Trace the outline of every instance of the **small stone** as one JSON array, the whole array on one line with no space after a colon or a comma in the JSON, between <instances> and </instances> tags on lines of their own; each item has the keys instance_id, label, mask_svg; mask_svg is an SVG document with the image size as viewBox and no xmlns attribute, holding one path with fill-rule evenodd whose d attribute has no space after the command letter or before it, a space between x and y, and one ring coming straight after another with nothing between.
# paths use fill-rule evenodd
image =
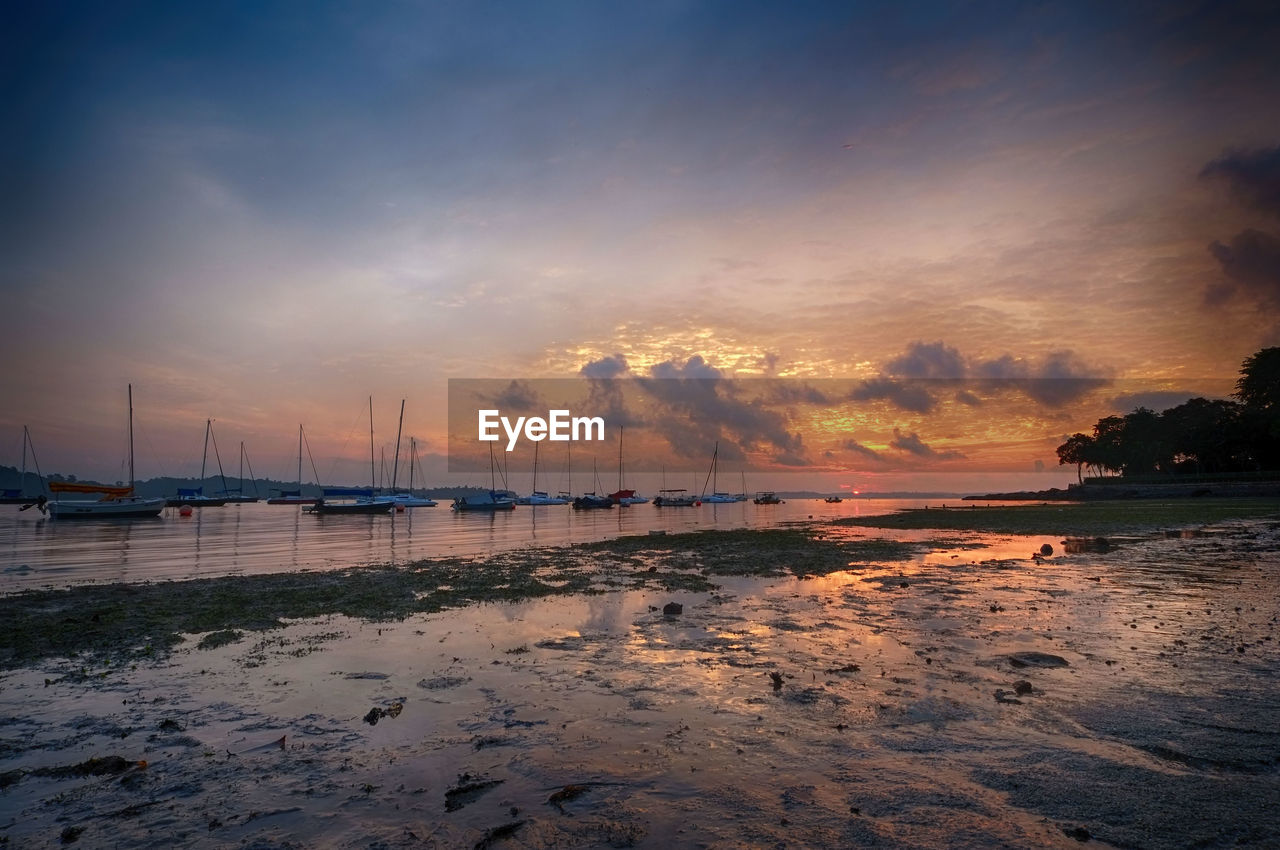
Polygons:
<instances>
[{"instance_id":1,"label":"small stone","mask_svg":"<svg viewBox=\"0 0 1280 850\"><path fill-rule=\"evenodd\" d=\"M1014 683L1014 692L1018 695L1024 695L1032 693L1033 688L1030 682L1025 680L1020 680Z\"/></svg>"},{"instance_id":2,"label":"small stone","mask_svg":"<svg viewBox=\"0 0 1280 850\"><path fill-rule=\"evenodd\" d=\"M1041 546L1039 551L1042 556L1049 556L1053 554L1053 548L1050 544L1046 543Z\"/></svg>"},{"instance_id":3,"label":"small stone","mask_svg":"<svg viewBox=\"0 0 1280 850\"><path fill-rule=\"evenodd\" d=\"M668 617L681 615L683 611L683 607L681 603L670 602L663 606L663 614Z\"/></svg>"}]
</instances>

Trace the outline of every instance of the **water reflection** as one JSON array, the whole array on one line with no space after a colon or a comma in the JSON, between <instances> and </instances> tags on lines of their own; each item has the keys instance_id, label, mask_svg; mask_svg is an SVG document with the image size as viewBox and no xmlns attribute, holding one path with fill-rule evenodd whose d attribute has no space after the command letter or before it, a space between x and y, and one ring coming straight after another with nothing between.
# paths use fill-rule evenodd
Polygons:
<instances>
[{"instance_id":1,"label":"water reflection","mask_svg":"<svg viewBox=\"0 0 1280 850\"><path fill-rule=\"evenodd\" d=\"M914 500L865 500L831 504L810 500L792 500L782 505L756 506L750 502L661 509L645 504L605 511L574 511L567 506L524 506L506 513L459 513L443 508L411 508L402 514L341 516L303 514L299 507L253 503L198 509L186 519L170 508L160 518L144 520L87 520L61 523L0 506L0 592L67 582L140 581L347 567L366 563L407 563L422 558L449 555L479 555L531 546L553 546L661 531L673 533L703 529L772 526L809 518L886 512L921 504Z\"/></svg>"}]
</instances>

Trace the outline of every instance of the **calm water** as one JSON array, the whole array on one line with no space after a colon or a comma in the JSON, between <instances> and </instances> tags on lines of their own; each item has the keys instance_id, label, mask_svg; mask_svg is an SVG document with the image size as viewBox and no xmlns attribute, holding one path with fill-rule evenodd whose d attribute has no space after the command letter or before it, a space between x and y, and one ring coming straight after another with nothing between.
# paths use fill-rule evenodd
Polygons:
<instances>
[{"instance_id":1,"label":"calm water","mask_svg":"<svg viewBox=\"0 0 1280 850\"><path fill-rule=\"evenodd\" d=\"M58 521L41 517L34 509L20 513L17 506L0 506L0 594L35 587L109 581L138 581L337 568L376 563L403 563L426 557L479 554L530 546L554 546L664 530L673 532L712 528L764 527L813 518L883 514L901 508L940 503L936 500L848 500L834 505L818 500L791 500L781 505L758 506L750 502L661 509L648 504L604 511L575 511L567 506L522 507L493 515L453 512L446 504L380 516L323 517L302 513L298 507L254 503L196 510L192 517L181 517L172 507L156 520Z\"/></svg>"}]
</instances>

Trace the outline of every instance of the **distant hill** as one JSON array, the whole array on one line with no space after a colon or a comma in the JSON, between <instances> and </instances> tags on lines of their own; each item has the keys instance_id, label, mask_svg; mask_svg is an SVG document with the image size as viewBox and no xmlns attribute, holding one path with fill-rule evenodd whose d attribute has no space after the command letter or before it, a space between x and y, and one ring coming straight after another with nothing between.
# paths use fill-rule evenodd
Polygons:
<instances>
[{"instance_id":1,"label":"distant hill","mask_svg":"<svg viewBox=\"0 0 1280 850\"><path fill-rule=\"evenodd\" d=\"M192 478L158 477L137 482L136 490L139 495L145 497L171 496L176 494L179 488L195 488L203 486L204 493L209 496L223 490L223 478L211 475L203 480ZM14 467L0 465L0 489L22 488L24 493L33 496L45 492L40 479L34 472L28 471L24 482L20 470ZM298 490L298 483L258 478L244 481L243 492L247 495L257 495L264 499L281 490ZM415 493L439 499L448 499L488 492L487 488L462 486L428 488L414 488ZM46 480L117 485L124 482L105 482L54 473L46 476ZM315 497L320 496L321 486L308 483L300 486L304 496ZM226 487L233 491L241 485L238 478L226 477ZM345 486L336 484L324 486Z\"/></svg>"}]
</instances>

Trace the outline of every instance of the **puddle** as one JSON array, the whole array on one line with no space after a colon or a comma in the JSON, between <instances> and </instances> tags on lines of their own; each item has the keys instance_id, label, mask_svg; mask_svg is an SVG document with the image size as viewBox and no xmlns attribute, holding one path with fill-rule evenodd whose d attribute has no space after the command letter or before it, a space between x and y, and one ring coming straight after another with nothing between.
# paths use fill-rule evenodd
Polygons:
<instances>
[{"instance_id":1,"label":"puddle","mask_svg":"<svg viewBox=\"0 0 1280 850\"><path fill-rule=\"evenodd\" d=\"M1129 540L1105 551L1062 552L1061 538L951 534L949 549L807 578L715 576L716 590L629 590L485 604L376 624L339 615L295 621L270 631L191 635L164 660L91 670L66 659L0 675L0 838L19 846L55 844L72 827L81 846L126 846L550 847L853 846L1077 847L1081 835L1121 847L1280 842L1280 689L1278 532L1243 523L1214 535ZM95 758L126 766L118 773L79 775L73 768ZM937 540L938 532L901 533L901 542ZM1030 558L1046 542L1055 550L1049 558Z\"/></svg>"}]
</instances>

